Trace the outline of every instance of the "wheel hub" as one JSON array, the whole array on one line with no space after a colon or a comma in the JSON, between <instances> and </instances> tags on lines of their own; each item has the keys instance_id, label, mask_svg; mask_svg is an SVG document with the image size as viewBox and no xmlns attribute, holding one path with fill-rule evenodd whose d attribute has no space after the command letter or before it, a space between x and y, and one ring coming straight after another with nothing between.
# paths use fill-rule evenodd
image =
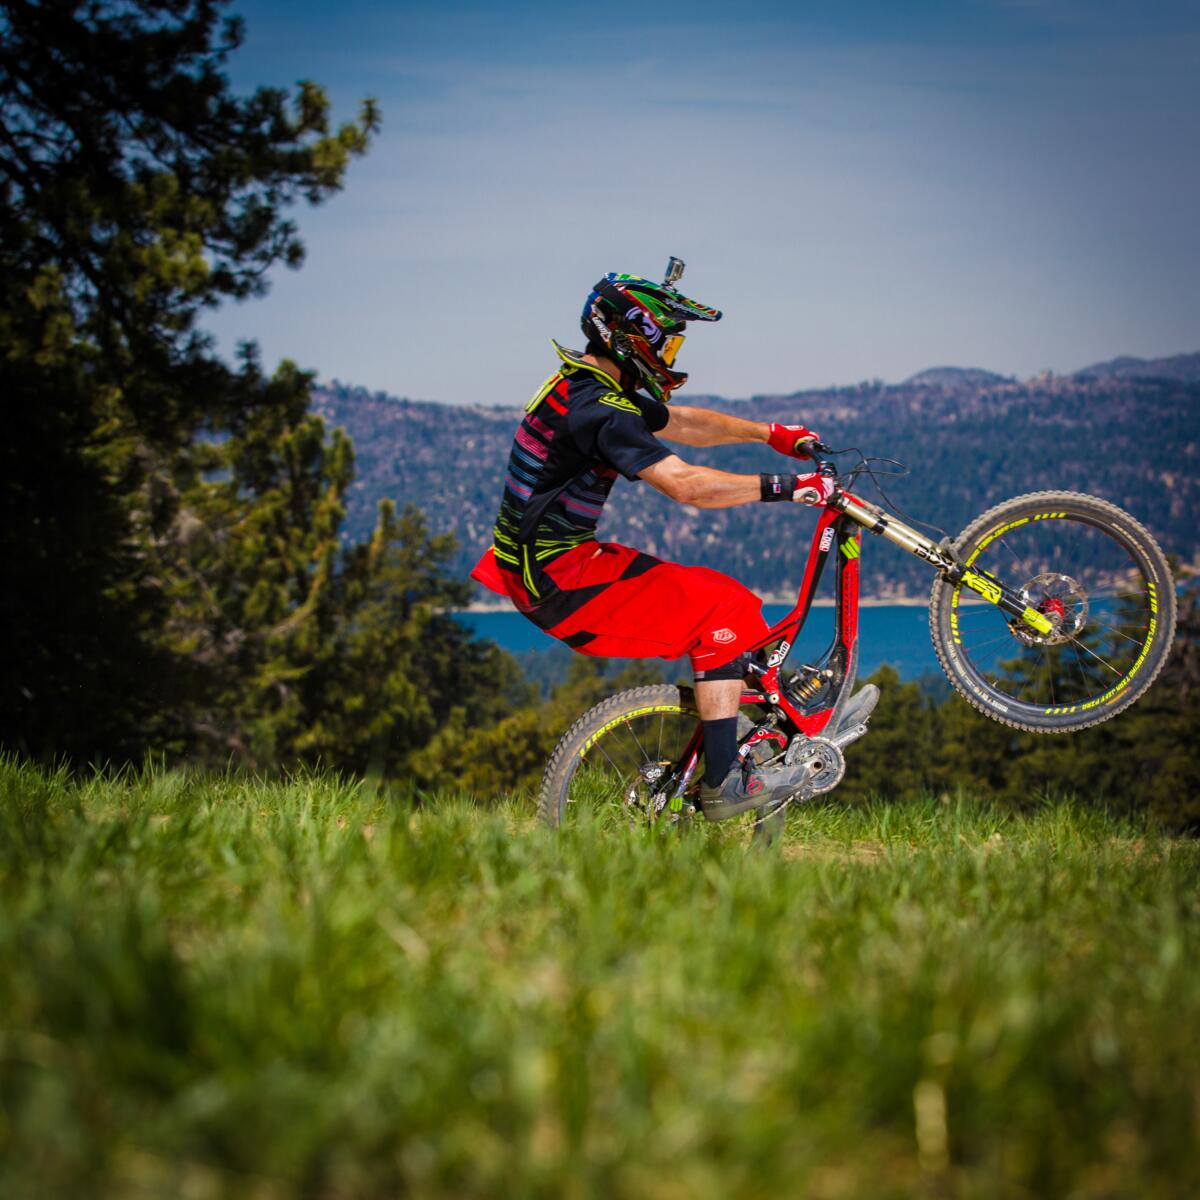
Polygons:
<instances>
[{"instance_id":1,"label":"wheel hub","mask_svg":"<svg viewBox=\"0 0 1200 1200\"><path fill-rule=\"evenodd\" d=\"M666 761L644 763L639 766L624 795L624 804L629 811L643 813L653 819L667 806L669 798L666 786L670 781L671 762Z\"/></svg>"},{"instance_id":2,"label":"wheel hub","mask_svg":"<svg viewBox=\"0 0 1200 1200\"><path fill-rule=\"evenodd\" d=\"M1076 580L1064 574L1049 572L1032 577L1019 591L1025 604L1047 618L1053 627L1049 633L1040 634L1019 617L1008 624L1015 637L1027 646L1048 646L1064 644L1077 636L1086 624L1089 610L1088 597L1082 585Z\"/></svg>"}]
</instances>

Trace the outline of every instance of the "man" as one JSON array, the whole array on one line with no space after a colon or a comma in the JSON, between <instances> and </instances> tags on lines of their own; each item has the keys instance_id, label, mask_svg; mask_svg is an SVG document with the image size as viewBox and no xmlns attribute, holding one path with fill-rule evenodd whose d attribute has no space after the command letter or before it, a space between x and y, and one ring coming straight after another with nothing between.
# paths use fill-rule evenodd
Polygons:
<instances>
[{"instance_id":1,"label":"man","mask_svg":"<svg viewBox=\"0 0 1200 1200\"><path fill-rule=\"evenodd\" d=\"M690 657L696 680L695 697L704 726L705 770L700 791L701 810L711 821L733 816L794 791L801 769L779 766L760 771L737 761L736 726L747 652L768 633L759 599L739 582L714 570L665 562L631 548L597 541L594 530L616 476L645 481L677 502L701 508L720 508L759 502L824 502L833 485L819 474L734 474L687 463L658 439L698 447L762 441L784 455L803 460L818 435L802 426L759 423L695 407L667 406L670 397L689 377L673 368L687 321L719 321L721 313L688 299L671 286L683 268L673 260L666 284L612 272L597 283L585 302L580 324L588 344L582 354L554 344L562 365L531 399L511 450L493 544L471 575L508 598L533 623L581 653L609 657Z\"/></svg>"}]
</instances>

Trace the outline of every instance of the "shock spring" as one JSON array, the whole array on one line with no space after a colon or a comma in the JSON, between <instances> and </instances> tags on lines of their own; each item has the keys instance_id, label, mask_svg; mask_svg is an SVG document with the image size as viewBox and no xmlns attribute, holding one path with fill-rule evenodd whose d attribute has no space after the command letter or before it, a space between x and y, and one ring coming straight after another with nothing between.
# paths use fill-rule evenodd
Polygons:
<instances>
[{"instance_id":1,"label":"shock spring","mask_svg":"<svg viewBox=\"0 0 1200 1200\"><path fill-rule=\"evenodd\" d=\"M794 700L805 701L814 697L825 684L828 672L814 670L805 678L789 685L789 691Z\"/></svg>"}]
</instances>

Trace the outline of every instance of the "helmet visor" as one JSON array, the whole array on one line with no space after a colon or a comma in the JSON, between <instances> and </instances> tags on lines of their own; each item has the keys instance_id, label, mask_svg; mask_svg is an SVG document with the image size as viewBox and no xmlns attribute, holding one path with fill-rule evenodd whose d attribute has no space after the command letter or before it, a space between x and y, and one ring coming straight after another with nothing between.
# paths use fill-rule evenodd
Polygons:
<instances>
[{"instance_id":1,"label":"helmet visor","mask_svg":"<svg viewBox=\"0 0 1200 1200\"><path fill-rule=\"evenodd\" d=\"M662 362L668 368L673 366L680 348L685 340L685 335L679 334L666 337L659 355Z\"/></svg>"}]
</instances>

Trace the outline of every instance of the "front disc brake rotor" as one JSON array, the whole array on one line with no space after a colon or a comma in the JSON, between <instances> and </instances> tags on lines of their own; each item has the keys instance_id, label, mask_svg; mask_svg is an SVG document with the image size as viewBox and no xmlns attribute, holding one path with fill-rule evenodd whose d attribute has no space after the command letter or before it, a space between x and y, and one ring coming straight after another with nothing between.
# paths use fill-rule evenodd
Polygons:
<instances>
[{"instance_id":1,"label":"front disc brake rotor","mask_svg":"<svg viewBox=\"0 0 1200 1200\"><path fill-rule=\"evenodd\" d=\"M1017 639L1027 646L1048 646L1064 644L1076 637L1086 624L1089 610L1088 596L1080 583L1069 576L1053 572L1036 575L1019 590L1025 604L1050 620L1053 629L1047 634L1040 634L1019 617L1009 621L1009 628Z\"/></svg>"}]
</instances>

